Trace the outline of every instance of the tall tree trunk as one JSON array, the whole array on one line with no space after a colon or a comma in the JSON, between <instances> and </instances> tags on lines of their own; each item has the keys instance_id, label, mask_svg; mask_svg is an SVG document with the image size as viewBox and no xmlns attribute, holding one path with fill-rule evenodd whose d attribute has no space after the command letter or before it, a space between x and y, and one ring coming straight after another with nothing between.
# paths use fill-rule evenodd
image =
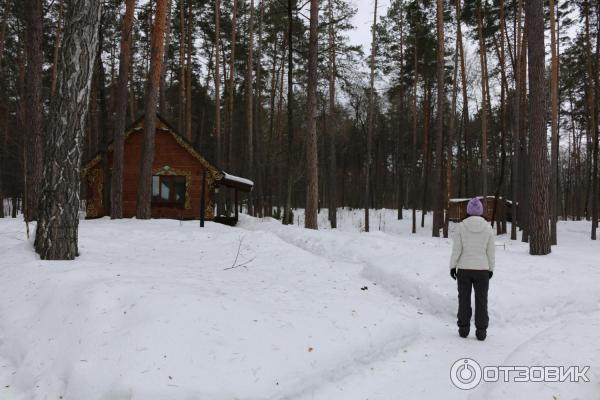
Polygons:
<instances>
[{"instance_id":1,"label":"tall tree trunk","mask_svg":"<svg viewBox=\"0 0 600 400\"><path fill-rule=\"evenodd\" d=\"M42 43L43 39L42 26L42 0L27 0L27 40L26 44L27 58L27 68L25 84L27 117L25 118L26 138L26 186L27 200L25 206L25 221L31 221L37 219L37 212L43 168L43 159L44 151L43 146L44 134L43 129L42 96L43 60Z\"/></svg>"},{"instance_id":2,"label":"tall tree trunk","mask_svg":"<svg viewBox=\"0 0 600 400\"><path fill-rule=\"evenodd\" d=\"M100 0L72 0L67 10L63 45L60 52L57 85L57 95L51 109L45 145L45 160L35 242L35 248L42 259L65 260L73 260L78 254L78 219L80 180L80 168L91 83L97 50L98 30L100 18Z\"/></svg>"},{"instance_id":3,"label":"tall tree trunk","mask_svg":"<svg viewBox=\"0 0 600 400\"><path fill-rule=\"evenodd\" d=\"M586 96L588 112L588 133L587 131L588 142L593 142L588 147L591 151L591 159L590 168L588 168L588 194L591 186L591 200L586 215L589 219L591 213L592 220L591 239L596 241L596 234L598 222L597 209L596 188L597 162L598 158L597 153L598 129L596 117L597 100L595 98L592 52L592 40L590 30L590 0L585 0L584 5L586 52ZM589 195L586 195L586 202L588 202ZM590 160L590 155L587 159Z\"/></svg>"},{"instance_id":4,"label":"tall tree trunk","mask_svg":"<svg viewBox=\"0 0 600 400\"><path fill-rule=\"evenodd\" d=\"M121 37L119 63L119 71L115 102L114 116L113 147L113 166L111 181L111 218L114 219L122 218L123 206L122 202L123 190L124 137L124 133L126 126L127 103L128 97L128 87L132 40L132 32L133 22L136 0L127 0L125 13L123 17L121 29Z\"/></svg>"},{"instance_id":5,"label":"tall tree trunk","mask_svg":"<svg viewBox=\"0 0 600 400\"><path fill-rule=\"evenodd\" d=\"M307 107L306 123L307 121L307 136L306 155L307 169L306 173L307 179L307 192L305 216L305 228L314 229L318 229L317 219L318 199L318 168L316 112L316 98L318 55L318 32L319 4L318 0L311 0L310 17L309 51L308 68Z\"/></svg>"},{"instance_id":6,"label":"tall tree trunk","mask_svg":"<svg viewBox=\"0 0 600 400\"><path fill-rule=\"evenodd\" d=\"M235 61L236 47L237 25L237 20L238 0L233 0L232 21L231 44L231 50L229 62L229 78L227 92L228 96L227 103L228 103L227 110L227 120L226 125L227 129L226 133L227 147L226 168L233 170L233 121L234 109L235 87Z\"/></svg>"},{"instance_id":7,"label":"tall tree trunk","mask_svg":"<svg viewBox=\"0 0 600 400\"><path fill-rule=\"evenodd\" d=\"M185 0L179 0L179 35L180 33L179 42L179 76L178 99L179 105L178 131L181 133L185 133L186 109L185 100L186 102L186 72L185 68L186 52L186 32L185 25L186 27L185 13ZM219 64L217 60L216 66L218 69Z\"/></svg>"},{"instance_id":8,"label":"tall tree trunk","mask_svg":"<svg viewBox=\"0 0 600 400\"><path fill-rule=\"evenodd\" d=\"M168 61L168 50L170 45L171 39L171 17L172 9L171 0L168 0L166 21L165 34L165 47L163 64L164 66L161 71L160 86L159 97L160 95L159 104L159 113L164 116L167 111L166 88L167 63Z\"/></svg>"},{"instance_id":9,"label":"tall tree trunk","mask_svg":"<svg viewBox=\"0 0 600 400\"><path fill-rule=\"evenodd\" d=\"M262 80L261 76L262 72L261 64L263 39L262 35L263 31L264 9L264 0L260 0L258 7L259 12L258 27L258 33L255 64L255 96L253 118L253 140L254 160L255 166L254 168L256 180L255 184L256 188L256 193L255 216L264 217L264 176L263 171L264 161L262 155L263 138L262 127L262 113L263 109L262 96Z\"/></svg>"},{"instance_id":10,"label":"tall tree trunk","mask_svg":"<svg viewBox=\"0 0 600 400\"><path fill-rule=\"evenodd\" d=\"M406 193L405 173L406 155L406 144L404 140L404 135L406 119L404 115L405 109L405 88L403 84L399 86L398 103L399 112L398 117L398 130L396 154L396 163L397 185L398 194L397 205L397 220L403 220L403 212ZM404 75L403 67L404 63L404 19L402 11L400 13L400 36L399 51L400 55L399 62L399 75L402 76Z\"/></svg>"},{"instance_id":11,"label":"tall tree trunk","mask_svg":"<svg viewBox=\"0 0 600 400\"><path fill-rule=\"evenodd\" d=\"M600 184L600 178L598 175L599 170L598 166L599 158L599 141L598 118L598 98L600 95L600 80L598 76L600 65L600 7L596 4L597 25L596 28L596 72L594 76L594 95L596 103L594 110L594 121L595 123L593 131L593 152L592 156L593 162L592 181L593 179L592 200L592 226L591 239L596 241L596 233L598 226L598 215Z\"/></svg>"},{"instance_id":12,"label":"tall tree trunk","mask_svg":"<svg viewBox=\"0 0 600 400\"><path fill-rule=\"evenodd\" d=\"M4 187L4 178L3 174L5 170L5 160L7 152L8 131L7 126L7 107L1 100L0 105L0 128L1 128L0 132L2 139L2 146L0 149L0 216L2 219L5 215L4 210L4 200L5 196ZM2 2L2 21L0 27L0 76L2 73L2 65L6 40L7 16L7 10L8 8L5 2Z\"/></svg>"},{"instance_id":13,"label":"tall tree trunk","mask_svg":"<svg viewBox=\"0 0 600 400\"><path fill-rule=\"evenodd\" d=\"M424 102L423 111L424 115L423 124L423 132L422 151L423 157L422 180L422 195L421 202L422 206L421 225L422 229L425 225L425 218L428 207L429 190L430 164L431 159L430 154L430 125L431 103L431 86L430 82L426 80L424 85L425 87L424 92Z\"/></svg>"},{"instance_id":14,"label":"tall tree trunk","mask_svg":"<svg viewBox=\"0 0 600 400\"><path fill-rule=\"evenodd\" d=\"M293 22L294 0L288 0L287 3L288 41L287 39L288 49L287 98L287 122L288 128L287 157L286 198L283 222L285 224L293 224L291 208L293 184L293 177L292 154L294 127L293 125L294 117L293 73L294 62L293 57Z\"/></svg>"},{"instance_id":15,"label":"tall tree trunk","mask_svg":"<svg viewBox=\"0 0 600 400\"><path fill-rule=\"evenodd\" d=\"M371 182L372 146L374 123L374 111L375 113L374 100L375 60L377 41L376 31L377 27L377 12L378 0L374 0L373 24L371 29L372 31L372 39L370 61L370 82L369 89L368 112L367 145L367 150L365 165L365 196L364 200L365 222L365 232L369 232L369 212L370 206Z\"/></svg>"},{"instance_id":16,"label":"tall tree trunk","mask_svg":"<svg viewBox=\"0 0 600 400\"><path fill-rule=\"evenodd\" d=\"M481 74L482 105L481 110L481 126L482 130L481 149L481 163L482 167L481 172L481 188L484 199L484 208L487 203L487 192L488 188L487 179L488 172L487 151L487 141L488 131L487 119L488 107L487 102L488 96L486 91L487 87L486 77L487 75L487 68L485 60L486 58L485 54L486 50L485 40L483 32L483 19L482 15L481 4L479 3L477 7L477 20L479 43Z\"/></svg>"},{"instance_id":17,"label":"tall tree trunk","mask_svg":"<svg viewBox=\"0 0 600 400\"><path fill-rule=\"evenodd\" d=\"M493 213L494 217L498 221L497 228L497 233L501 234L505 233L506 223L506 199L504 187L505 182L506 160L506 133L508 128L507 119L507 98L509 91L508 81L506 71L506 54L505 37L504 32L506 28L505 21L505 11L504 0L500 0L499 7L500 26L499 39L494 35L494 41L499 63L501 79L500 127L501 129L500 144L501 148L500 171L498 178L498 183L496 188ZM502 193L502 204L499 200ZM500 207L501 213L497 212Z\"/></svg>"},{"instance_id":18,"label":"tall tree trunk","mask_svg":"<svg viewBox=\"0 0 600 400\"><path fill-rule=\"evenodd\" d=\"M328 66L329 82L328 80L329 108L329 116L332 126L329 133L330 140L329 153L329 204L328 215L332 230L337 228L337 184L336 173L337 169L336 134L338 127L337 115L335 107L336 89L336 62L334 22L332 0L328 0L328 17L329 21L328 32L328 43L329 49Z\"/></svg>"},{"instance_id":19,"label":"tall tree trunk","mask_svg":"<svg viewBox=\"0 0 600 400\"><path fill-rule=\"evenodd\" d=\"M416 218L416 213L418 193L417 186L417 138L417 102L418 76L418 41L415 37L414 50L414 69L412 103L412 131L413 129L412 138L411 167L411 195L412 217L412 233L415 234L417 225Z\"/></svg>"},{"instance_id":20,"label":"tall tree trunk","mask_svg":"<svg viewBox=\"0 0 600 400\"><path fill-rule=\"evenodd\" d=\"M436 57L437 93L436 139L436 149L434 175L434 212L432 224L432 237L439 237L443 222L443 200L444 196L443 155L443 119L445 103L444 66L444 53L445 49L444 42L444 9L443 0L436 0L436 7L437 48Z\"/></svg>"},{"instance_id":21,"label":"tall tree trunk","mask_svg":"<svg viewBox=\"0 0 600 400\"><path fill-rule=\"evenodd\" d=\"M515 42L515 55L513 65L513 71L515 86L514 85L513 104L512 151L511 192L512 199L511 208L511 240L517 240L517 229L519 222L519 216L518 209L520 206L518 199L520 198L518 191L519 183L519 160L521 148L519 143L520 137L520 122L521 114L520 105L521 83L521 62L522 58L521 54L522 50L521 45L521 24L522 4L521 0L518 0L517 12L515 14L516 23Z\"/></svg>"},{"instance_id":22,"label":"tall tree trunk","mask_svg":"<svg viewBox=\"0 0 600 400\"><path fill-rule=\"evenodd\" d=\"M559 105L558 90L558 73L559 63L557 51L555 7L554 6L554 0L549 0L551 37L551 132L552 136L551 143L551 172L550 195L549 201L550 203L550 240L553 245L557 245L557 203L558 181L558 109Z\"/></svg>"},{"instance_id":23,"label":"tall tree trunk","mask_svg":"<svg viewBox=\"0 0 600 400\"><path fill-rule=\"evenodd\" d=\"M517 208L519 222L522 229L522 242L529 242L529 195L531 178L529 172L529 158L530 154L528 138L528 103L527 88L528 84L527 79L527 48L528 44L527 37L527 26L526 24L522 34L521 46L520 77L520 91L519 96L520 106L519 133L520 137L519 166L519 173L520 195L518 199L519 205Z\"/></svg>"},{"instance_id":24,"label":"tall tree trunk","mask_svg":"<svg viewBox=\"0 0 600 400\"><path fill-rule=\"evenodd\" d=\"M526 5L526 20L528 32L528 63L530 116L530 159L531 183L529 211L530 245L530 255L544 255L551 253L550 240L548 206L549 199L548 170L546 135L546 125L545 74L544 21L543 0L527 0Z\"/></svg>"},{"instance_id":25,"label":"tall tree trunk","mask_svg":"<svg viewBox=\"0 0 600 400\"><path fill-rule=\"evenodd\" d=\"M456 46L454 55L452 89L452 95L449 126L449 136L446 145L446 155L447 159L446 166L447 170L446 195L444 201L444 207L446 210L446 217L444 221L443 232L444 239L448 237L449 221L449 217L447 209L449 201L452 197L453 189L453 146L455 141L457 142L459 149L457 158L460 158L460 139L458 139L458 130L456 124L458 85L458 66L460 50L460 44L457 36ZM455 7L457 11L457 31L460 20L458 0L455 0ZM459 161L457 159L457 170Z\"/></svg>"},{"instance_id":26,"label":"tall tree trunk","mask_svg":"<svg viewBox=\"0 0 600 400\"><path fill-rule=\"evenodd\" d=\"M253 99L254 95L253 90L253 81L254 77L253 70L254 59L253 61L254 45L254 0L250 0L250 4L248 30L248 56L246 68L245 86L245 115L246 119L245 123L247 146L247 167L248 175L251 179L254 178L254 162L253 123L254 119L253 112ZM252 192L250 192L248 196L248 212L250 215L254 215L254 208Z\"/></svg>"},{"instance_id":27,"label":"tall tree trunk","mask_svg":"<svg viewBox=\"0 0 600 400\"><path fill-rule=\"evenodd\" d=\"M468 135L469 116L466 71L466 61L464 51L462 31L461 12L461 0L456 0L455 6L457 18L457 41L460 59L461 89L462 87L462 111L461 115L462 119L462 126L464 131L465 151L466 160L465 165L465 190L468 197L470 195L469 186L469 172L471 163L472 151L471 141Z\"/></svg>"},{"instance_id":28,"label":"tall tree trunk","mask_svg":"<svg viewBox=\"0 0 600 400\"><path fill-rule=\"evenodd\" d=\"M151 201L152 167L154 159L154 151L156 124L156 114L160 83L160 77L164 55L164 37L166 22L166 12L168 0L157 0L156 7L156 13L153 26L151 40L151 59L150 66L146 88L145 103L144 137L140 165L140 172L138 184L136 217L139 219L151 219Z\"/></svg>"},{"instance_id":29,"label":"tall tree trunk","mask_svg":"<svg viewBox=\"0 0 600 400\"><path fill-rule=\"evenodd\" d=\"M216 140L216 164L220 166L222 158L222 147L221 124L221 87L220 64L220 22L221 17L220 12L221 4L220 0L215 0L215 34L214 57L214 62L215 68L214 75L215 97L215 112L214 133ZM216 199L218 213L222 213L222 202L221 195L219 192Z\"/></svg>"},{"instance_id":30,"label":"tall tree trunk","mask_svg":"<svg viewBox=\"0 0 600 400\"><path fill-rule=\"evenodd\" d=\"M98 42L98 54L96 57L95 82L95 90L98 102L97 106L98 110L96 117L96 128L99 138L99 149L102 159L101 163L103 178L103 182L109 182L110 176L110 167L108 164L108 144L110 141L110 134L108 128L108 123L109 117L106 96L105 73L104 64L102 60L102 55L104 44L104 15L102 12L99 29ZM102 203L107 211L110 209L110 195L108 186L103 188L102 195Z\"/></svg>"},{"instance_id":31,"label":"tall tree trunk","mask_svg":"<svg viewBox=\"0 0 600 400\"><path fill-rule=\"evenodd\" d=\"M194 24L193 23L192 1L188 1L188 8L186 32L187 39L186 40L186 66L185 70L186 74L185 83L185 136L191 143L192 139L192 67L193 69L192 60L193 44L192 32Z\"/></svg>"}]
</instances>

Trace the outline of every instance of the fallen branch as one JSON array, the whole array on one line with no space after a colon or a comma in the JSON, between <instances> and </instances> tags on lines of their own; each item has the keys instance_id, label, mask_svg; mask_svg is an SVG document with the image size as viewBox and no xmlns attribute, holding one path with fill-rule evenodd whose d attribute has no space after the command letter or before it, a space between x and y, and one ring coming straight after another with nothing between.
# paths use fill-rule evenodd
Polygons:
<instances>
[{"instance_id":1,"label":"fallen branch","mask_svg":"<svg viewBox=\"0 0 600 400\"><path fill-rule=\"evenodd\" d=\"M224 270L229 270L234 269L240 267L246 268L247 270L247 265L251 263L256 257L253 258L242 263L241 264L233 265L230 267L224 268Z\"/></svg>"}]
</instances>

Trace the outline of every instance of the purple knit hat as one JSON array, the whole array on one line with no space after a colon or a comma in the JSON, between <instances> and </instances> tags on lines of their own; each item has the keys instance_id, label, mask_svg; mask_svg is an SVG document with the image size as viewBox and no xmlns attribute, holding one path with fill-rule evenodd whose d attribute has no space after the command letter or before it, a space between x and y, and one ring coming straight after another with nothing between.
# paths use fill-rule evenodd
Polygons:
<instances>
[{"instance_id":1,"label":"purple knit hat","mask_svg":"<svg viewBox=\"0 0 600 400\"><path fill-rule=\"evenodd\" d=\"M471 216L482 216L483 214L483 206L480 200L476 197L471 199L468 203L467 208L467 214Z\"/></svg>"}]
</instances>

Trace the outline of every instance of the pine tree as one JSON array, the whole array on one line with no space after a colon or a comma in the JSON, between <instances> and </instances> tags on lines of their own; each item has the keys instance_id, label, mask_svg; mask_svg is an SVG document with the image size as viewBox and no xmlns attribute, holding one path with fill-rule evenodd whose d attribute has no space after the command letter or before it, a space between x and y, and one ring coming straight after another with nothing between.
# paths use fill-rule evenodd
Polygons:
<instances>
[{"instance_id":1,"label":"pine tree","mask_svg":"<svg viewBox=\"0 0 600 400\"><path fill-rule=\"evenodd\" d=\"M528 69L530 92L529 90L530 128L530 160L531 182L529 214L530 255L543 255L551 253L549 225L549 181L546 137L545 62L543 4L543 0L527 0L526 5L526 17L528 44Z\"/></svg>"},{"instance_id":2,"label":"pine tree","mask_svg":"<svg viewBox=\"0 0 600 400\"><path fill-rule=\"evenodd\" d=\"M128 93L128 87L130 63L131 58L130 56L132 41L132 32L134 12L136 0L127 0L125 13L122 20L120 50L118 83L115 97L113 143L113 165L111 187L111 218L122 218L122 210L124 147L124 133L126 126L126 120Z\"/></svg>"},{"instance_id":3,"label":"pine tree","mask_svg":"<svg viewBox=\"0 0 600 400\"><path fill-rule=\"evenodd\" d=\"M139 219L151 219L151 199L152 167L155 149L156 113L159 94L161 70L164 57L164 36L166 24L167 0L157 0L151 42L151 56L150 66L146 88L144 114L145 114L142 151L138 184L136 217Z\"/></svg>"},{"instance_id":4,"label":"pine tree","mask_svg":"<svg viewBox=\"0 0 600 400\"><path fill-rule=\"evenodd\" d=\"M316 104L317 69L318 65L317 55L318 47L318 32L319 4L318 0L311 0L310 4L310 26L309 47L308 70L307 105L307 113L306 117L307 127L307 146L306 150L307 164L307 191L305 217L305 228L318 229L317 219L318 199L318 166L317 143Z\"/></svg>"},{"instance_id":5,"label":"pine tree","mask_svg":"<svg viewBox=\"0 0 600 400\"><path fill-rule=\"evenodd\" d=\"M26 45L27 67L25 83L27 116L25 120L26 128L26 149L25 154L26 160L25 165L26 169L25 180L25 220L30 221L37 219L37 207L39 199L39 191L42 183L44 134L43 129L42 96L43 61L42 0L27 0L26 14L27 18L27 41Z\"/></svg>"}]
</instances>

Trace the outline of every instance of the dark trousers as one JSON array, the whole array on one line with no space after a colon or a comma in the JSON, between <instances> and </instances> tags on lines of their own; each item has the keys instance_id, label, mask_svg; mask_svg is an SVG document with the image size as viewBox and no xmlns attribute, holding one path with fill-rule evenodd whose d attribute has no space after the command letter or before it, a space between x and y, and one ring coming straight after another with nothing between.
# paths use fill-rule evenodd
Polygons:
<instances>
[{"instance_id":1,"label":"dark trousers","mask_svg":"<svg viewBox=\"0 0 600 400\"><path fill-rule=\"evenodd\" d=\"M470 320L472 315L471 300L471 289L474 288L475 292L475 325L478 330L487 330L489 320L487 307L488 299L489 277L489 271L485 270L477 270L459 269L457 272L458 296L459 304L457 317L458 317L457 324L459 328L470 328Z\"/></svg>"}]
</instances>

